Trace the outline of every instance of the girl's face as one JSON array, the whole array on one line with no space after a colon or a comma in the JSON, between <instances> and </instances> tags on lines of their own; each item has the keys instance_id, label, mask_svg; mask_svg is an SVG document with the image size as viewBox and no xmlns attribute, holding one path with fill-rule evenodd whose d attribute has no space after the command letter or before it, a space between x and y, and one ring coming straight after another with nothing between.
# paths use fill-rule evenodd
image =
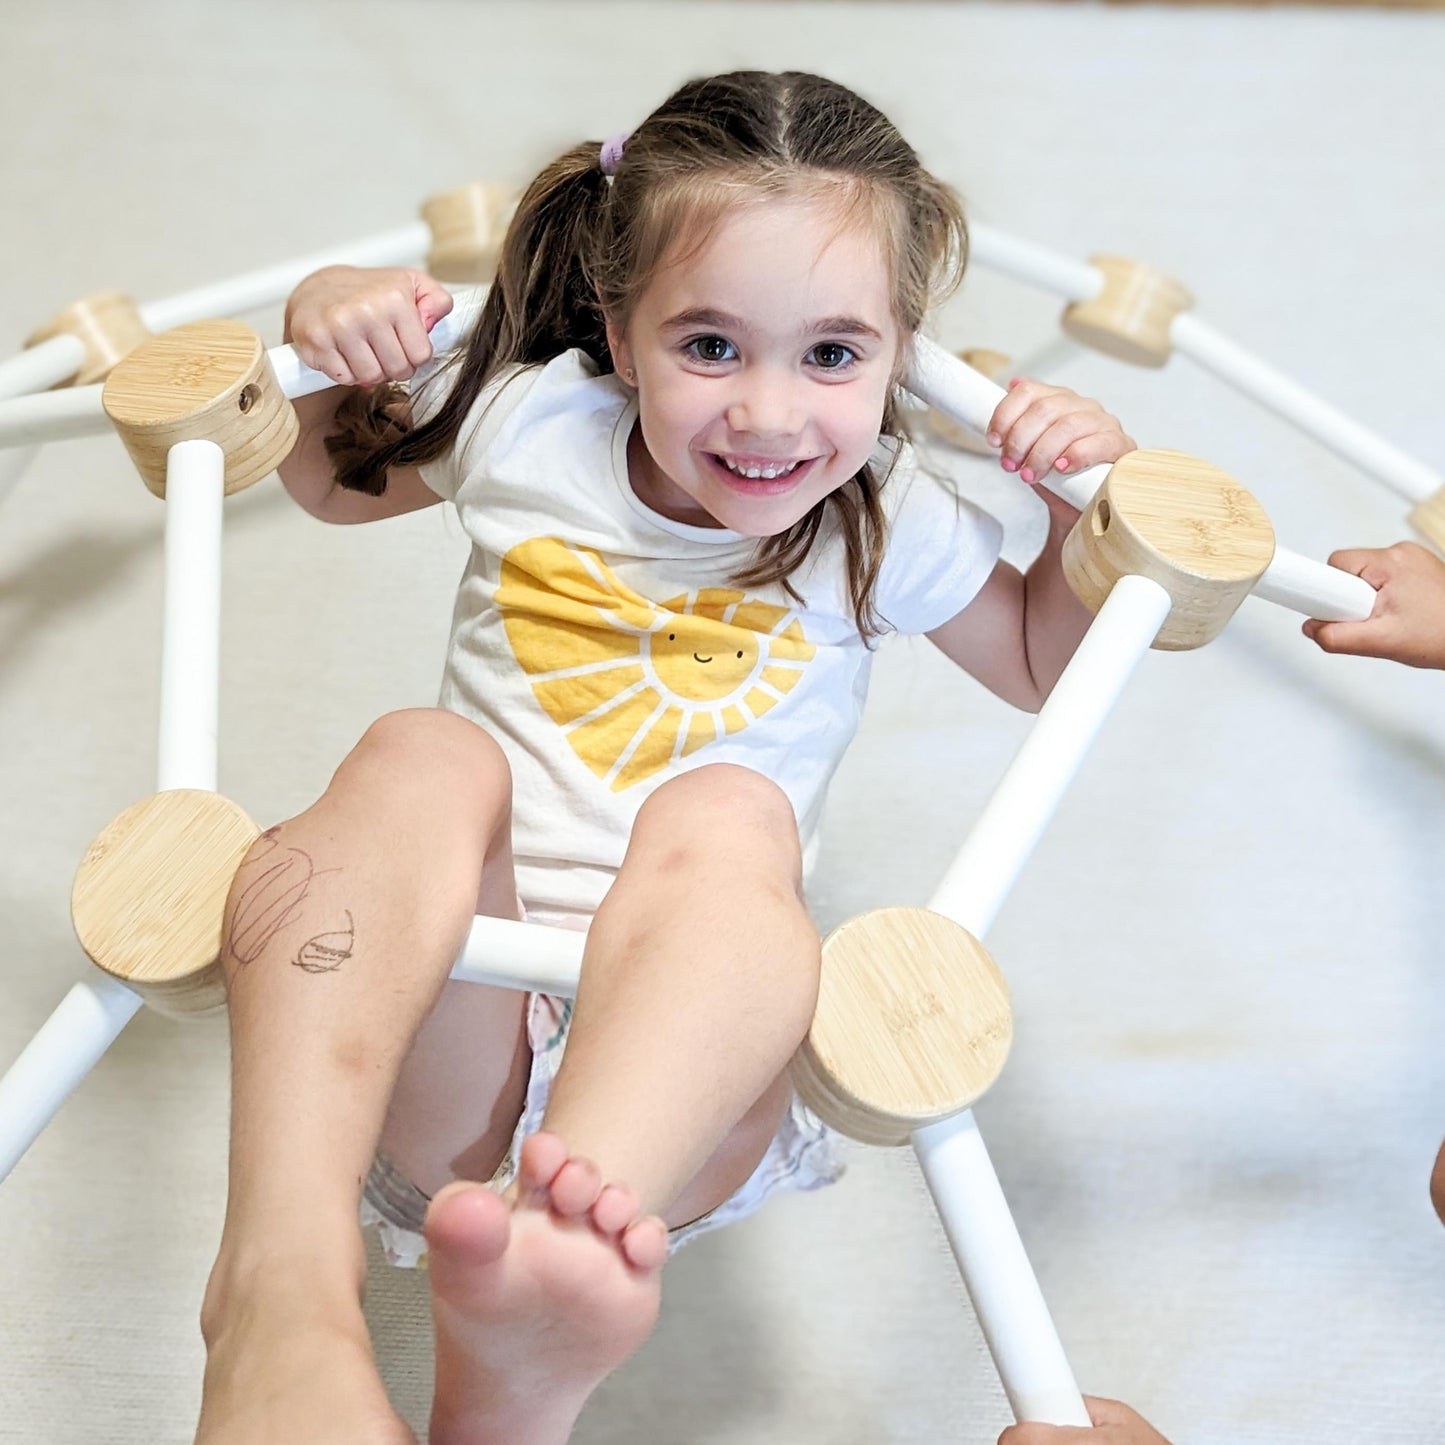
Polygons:
<instances>
[{"instance_id":1,"label":"girl's face","mask_svg":"<svg viewBox=\"0 0 1445 1445\"><path fill-rule=\"evenodd\" d=\"M639 497L661 515L698 526L721 526L758 538L781 533L858 472L876 445L901 339L891 311L887 266L880 242L861 224L840 224L836 209L816 200L779 198L740 207L724 216L703 248L661 268L641 297L623 333L609 324L609 342L619 374L632 373L639 396L640 426L629 442L629 478Z\"/></svg>"}]
</instances>

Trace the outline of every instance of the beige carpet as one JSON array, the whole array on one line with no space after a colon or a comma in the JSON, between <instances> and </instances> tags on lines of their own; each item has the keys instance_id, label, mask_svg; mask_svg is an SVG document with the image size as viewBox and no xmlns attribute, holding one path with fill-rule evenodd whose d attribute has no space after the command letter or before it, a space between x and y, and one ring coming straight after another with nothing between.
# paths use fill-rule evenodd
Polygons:
<instances>
[{"instance_id":1,"label":"beige carpet","mask_svg":"<svg viewBox=\"0 0 1445 1445\"><path fill-rule=\"evenodd\" d=\"M109 286L147 299L407 223L421 197L475 176L522 180L567 143L624 129L687 75L739 65L815 68L857 85L889 111L982 220L1071 253L1132 252L1184 278L1207 319L1436 466L1443 463L1445 27L1429 14L979 4L469 4L462 1L0 5L0 183L6 231L0 326L10 345L75 296ZM1444 1127L1445 677L1318 655L1283 612L1250 603L1223 640L1198 655L1150 657L989 940L1014 989L1019 1044L980 1118L1080 1381L1144 1407L1180 1445L1434 1441L1445 1413L1445 1241L1424 1187ZM716 1445L971 1445L996 1439L1007 1410L907 1153L858 1154L844 1183L697 1243L670 1268L663 1328L585 1416L578 1441ZM166 1445L191 1439L203 1360L195 1318L224 1203L225 1031L140 1015L0 1190L0 1441ZM82 968L66 912L70 879L86 843L111 816L153 787L162 511L107 437L48 447L0 505L0 1067L15 1056ZM228 507L222 789L267 822L303 807L374 715L433 699L463 542L442 509L368 529L329 529L301 515L272 480ZM884 649L869 722L838 784L814 904L825 925L877 903L923 901L1026 727L920 642ZM1401 502L1184 362L1153 374L1056 354L1058 379L1104 397L1144 443L1192 450L1233 471L1266 501L1286 544L1315 556L1404 534ZM1056 337L1054 301L981 272L938 323L943 340L1030 355ZM425 1420L429 1348L416 1280L379 1269L369 1305L385 1374L402 1408ZM965 486L1002 501L1015 557L1037 536L1035 513L987 468L955 462Z\"/></svg>"}]
</instances>

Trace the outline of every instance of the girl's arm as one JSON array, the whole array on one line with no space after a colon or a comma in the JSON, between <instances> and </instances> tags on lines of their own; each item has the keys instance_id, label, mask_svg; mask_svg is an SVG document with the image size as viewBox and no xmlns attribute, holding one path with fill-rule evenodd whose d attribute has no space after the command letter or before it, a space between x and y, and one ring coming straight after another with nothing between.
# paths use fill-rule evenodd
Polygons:
<instances>
[{"instance_id":1,"label":"girl's arm","mask_svg":"<svg viewBox=\"0 0 1445 1445\"><path fill-rule=\"evenodd\" d=\"M335 431L335 416L342 403L359 386L406 380L433 354L427 331L452 308L451 296L426 273L398 268L328 267L303 280L287 302L285 339L294 343L302 360L342 384L292 402L301 427L297 442L277 471L289 494L309 513L325 521L344 524L378 520L435 504L442 499L426 485L417 467L390 468L384 495L372 496L339 487L324 440Z\"/></svg>"},{"instance_id":2,"label":"girl's arm","mask_svg":"<svg viewBox=\"0 0 1445 1445\"><path fill-rule=\"evenodd\" d=\"M1092 620L1092 614L1074 596L1059 565L1062 545L1080 513L1046 489L1039 490L1049 512L1049 530L1043 549L1025 574L1000 561L979 593L965 609L926 635L948 656L1005 701L1034 713L1042 706ZM1067 390L1026 379L1015 379L990 421L987 440L1001 451L1001 466L1032 486L1051 471L1073 471L1117 460L1137 445L1098 403Z\"/></svg>"}]
</instances>

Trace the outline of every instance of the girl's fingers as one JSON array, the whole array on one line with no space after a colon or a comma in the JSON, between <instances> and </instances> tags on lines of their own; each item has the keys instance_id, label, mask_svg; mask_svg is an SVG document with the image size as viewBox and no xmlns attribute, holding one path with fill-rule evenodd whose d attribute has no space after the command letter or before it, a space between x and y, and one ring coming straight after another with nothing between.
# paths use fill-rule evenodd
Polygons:
<instances>
[{"instance_id":1,"label":"girl's fingers","mask_svg":"<svg viewBox=\"0 0 1445 1445\"><path fill-rule=\"evenodd\" d=\"M1028 409L1043 393L1043 384L1027 378L1016 378L1008 384L1008 393L998 404L986 428L986 433L993 445L1004 444L1013 428Z\"/></svg>"},{"instance_id":2,"label":"girl's fingers","mask_svg":"<svg viewBox=\"0 0 1445 1445\"><path fill-rule=\"evenodd\" d=\"M352 376L352 384L367 386L375 385L385 379L384 369L365 334L343 334L336 337L336 346Z\"/></svg>"},{"instance_id":3,"label":"girl's fingers","mask_svg":"<svg viewBox=\"0 0 1445 1445\"><path fill-rule=\"evenodd\" d=\"M1073 471L1082 469L1081 458L1094 455L1107 440L1095 432L1096 415L1089 411L1079 411L1061 416L1047 426L1036 438L1020 462L1019 472L1026 482L1037 481L1047 476L1054 468L1056 461L1066 457L1069 464L1062 470Z\"/></svg>"}]
</instances>

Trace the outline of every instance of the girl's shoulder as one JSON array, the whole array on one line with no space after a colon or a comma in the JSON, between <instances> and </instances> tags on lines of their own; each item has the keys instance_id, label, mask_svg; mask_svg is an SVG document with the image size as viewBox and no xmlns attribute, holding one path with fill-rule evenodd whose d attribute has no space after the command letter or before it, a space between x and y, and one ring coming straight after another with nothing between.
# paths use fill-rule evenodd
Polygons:
<instances>
[{"instance_id":1,"label":"girl's shoulder","mask_svg":"<svg viewBox=\"0 0 1445 1445\"><path fill-rule=\"evenodd\" d=\"M600 410L623 409L627 394L614 377L600 375L596 363L580 349L571 349L546 362L509 365L490 378L471 405L456 434L447 461L423 469L429 485L451 499L468 471L490 452L501 452L520 437L537 435L541 424L574 415L579 418L594 416ZM438 358L418 371L411 384L413 416L422 423L434 416L448 395L457 373L457 358Z\"/></svg>"}]
</instances>

